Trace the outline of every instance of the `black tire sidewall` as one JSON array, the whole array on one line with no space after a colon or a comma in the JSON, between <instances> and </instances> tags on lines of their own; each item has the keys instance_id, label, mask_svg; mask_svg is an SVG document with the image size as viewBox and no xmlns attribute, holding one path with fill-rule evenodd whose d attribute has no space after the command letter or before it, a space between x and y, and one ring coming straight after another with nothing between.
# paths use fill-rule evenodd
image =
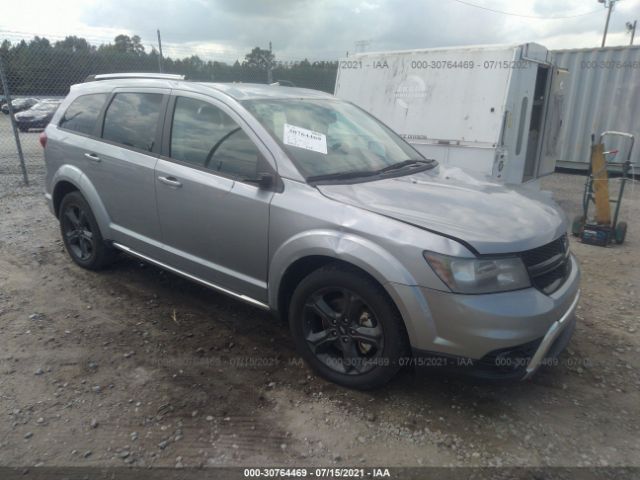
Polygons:
<instances>
[{"instance_id":1,"label":"black tire sidewall","mask_svg":"<svg viewBox=\"0 0 640 480\"><path fill-rule=\"evenodd\" d=\"M617 244L623 244L626 237L627 227L627 223L625 222L619 222L616 226L615 232L615 240Z\"/></svg>"},{"instance_id":2,"label":"black tire sidewall","mask_svg":"<svg viewBox=\"0 0 640 480\"><path fill-rule=\"evenodd\" d=\"M580 236L581 233L585 223L585 219L584 215L576 215L573 220L571 225L572 235L576 237Z\"/></svg>"},{"instance_id":3,"label":"black tire sidewall","mask_svg":"<svg viewBox=\"0 0 640 480\"><path fill-rule=\"evenodd\" d=\"M80 192L74 191L66 195L61 202L58 214L60 222L60 229L64 245L67 252L74 262L83 268L91 270L96 270L101 268L107 263L109 250L105 244L95 217L88 203ZM63 222L63 215L67 208L72 205L76 206L82 210L86 216L91 229L92 234L95 238L93 254L88 260L81 260L73 253L66 239Z\"/></svg>"},{"instance_id":4,"label":"black tire sidewall","mask_svg":"<svg viewBox=\"0 0 640 480\"><path fill-rule=\"evenodd\" d=\"M381 286L370 278L354 269L341 266L327 266L313 272L300 283L292 297L289 310L289 323L293 338L299 353L316 372L331 382L350 388L361 389L369 389L381 386L389 381L400 369L400 358L408 353L408 341L402 320L395 306ZM308 296L320 289L329 286L344 287L361 296L372 309L375 317L382 327L384 338L384 344L381 360L388 360L383 364L375 367L370 371L360 375L348 375L333 370L318 359L308 346L303 333L303 310Z\"/></svg>"}]
</instances>

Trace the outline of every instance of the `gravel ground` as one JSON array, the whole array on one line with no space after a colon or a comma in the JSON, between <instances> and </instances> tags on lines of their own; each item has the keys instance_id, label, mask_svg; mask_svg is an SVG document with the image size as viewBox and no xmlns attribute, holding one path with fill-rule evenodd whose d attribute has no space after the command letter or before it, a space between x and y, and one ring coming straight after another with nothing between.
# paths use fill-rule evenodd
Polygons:
<instances>
[{"instance_id":1,"label":"gravel ground","mask_svg":"<svg viewBox=\"0 0 640 480\"><path fill-rule=\"evenodd\" d=\"M33 185L22 187L17 161L10 155L0 155L0 466L151 466L155 467L256 465L513 466L640 466L639 285L640 187L630 186L621 214L630 224L626 245L603 248L571 243L583 269L583 295L578 308L578 325L572 342L555 367L544 368L530 382L490 384L428 372L404 372L386 388L371 392L348 391L315 377L297 357L285 325L265 313L123 255L113 267L99 274L77 268L64 252L55 218L49 214L42 195L43 163L35 154L28 165ZM584 177L556 173L543 182L571 217L577 213ZM22 135L32 147L38 134Z\"/></svg>"}]
</instances>

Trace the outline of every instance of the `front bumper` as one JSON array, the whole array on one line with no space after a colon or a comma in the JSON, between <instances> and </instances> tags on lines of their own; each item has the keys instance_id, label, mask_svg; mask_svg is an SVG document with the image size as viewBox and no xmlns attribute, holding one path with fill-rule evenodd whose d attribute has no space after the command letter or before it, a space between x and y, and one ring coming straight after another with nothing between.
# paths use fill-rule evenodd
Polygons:
<instances>
[{"instance_id":1,"label":"front bumper","mask_svg":"<svg viewBox=\"0 0 640 480\"><path fill-rule=\"evenodd\" d=\"M561 353L567 345L572 335L575 324L575 313L580 295L579 289L570 307L560 319L553 323L543 338L538 348L526 367L526 373L523 379L530 378L546 359L554 358Z\"/></svg>"},{"instance_id":2,"label":"front bumper","mask_svg":"<svg viewBox=\"0 0 640 480\"><path fill-rule=\"evenodd\" d=\"M549 358L557 355L564 349L572 334L575 323L575 311L578 303L580 271L575 258L571 255L571 272L561 287L549 296L534 288L486 295L463 295L417 287L398 288L394 296L404 318L415 358L430 359L426 364L473 366L490 376L503 376L517 378L528 378ZM433 358L439 358L438 362L433 362ZM448 360L442 364L442 358Z\"/></svg>"}]
</instances>

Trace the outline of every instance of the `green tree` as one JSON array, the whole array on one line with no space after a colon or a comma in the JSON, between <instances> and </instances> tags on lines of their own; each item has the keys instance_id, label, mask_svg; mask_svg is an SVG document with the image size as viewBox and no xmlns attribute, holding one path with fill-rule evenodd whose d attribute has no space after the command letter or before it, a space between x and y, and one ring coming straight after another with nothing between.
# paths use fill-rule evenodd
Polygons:
<instances>
[{"instance_id":1,"label":"green tree","mask_svg":"<svg viewBox=\"0 0 640 480\"><path fill-rule=\"evenodd\" d=\"M58 41L54 44L54 48L59 49L65 50L73 52L87 52L93 50L92 46L88 43L86 39L75 36L67 36L64 40Z\"/></svg>"},{"instance_id":2,"label":"green tree","mask_svg":"<svg viewBox=\"0 0 640 480\"><path fill-rule=\"evenodd\" d=\"M99 49L106 51L113 51L119 53L125 53L140 55L145 55L145 48L141 43L141 39L137 34L132 37L122 34L114 37L114 44L101 45Z\"/></svg>"},{"instance_id":3,"label":"green tree","mask_svg":"<svg viewBox=\"0 0 640 480\"><path fill-rule=\"evenodd\" d=\"M259 48L261 47L256 47L251 50L251 52L245 55L245 60L243 64L249 67L260 68L265 70L275 62L275 55L269 50Z\"/></svg>"},{"instance_id":4,"label":"green tree","mask_svg":"<svg viewBox=\"0 0 640 480\"><path fill-rule=\"evenodd\" d=\"M49 49L51 48L51 44L49 40L48 39L43 37L35 36L28 44L29 48L35 51L36 50L44 50Z\"/></svg>"},{"instance_id":5,"label":"green tree","mask_svg":"<svg viewBox=\"0 0 640 480\"><path fill-rule=\"evenodd\" d=\"M53 44L46 38L36 37L28 41L22 40L13 44L7 40L0 43L0 49L11 93L15 95L67 95L70 85L81 82L90 74L129 72L157 72L159 67L158 52L153 49L146 53L139 36L118 35L112 43L103 44L98 47L93 46L85 38L70 36ZM187 79L199 81L234 82L251 82L264 83L274 80L287 80L298 86L333 92L338 62L311 62L306 59L301 62L276 62L272 52L256 47L246 55L243 62L236 61L231 64L218 61L205 60L195 55L182 58L164 57L163 68L165 72L185 75ZM270 64L272 72L271 80L266 69Z\"/></svg>"}]
</instances>

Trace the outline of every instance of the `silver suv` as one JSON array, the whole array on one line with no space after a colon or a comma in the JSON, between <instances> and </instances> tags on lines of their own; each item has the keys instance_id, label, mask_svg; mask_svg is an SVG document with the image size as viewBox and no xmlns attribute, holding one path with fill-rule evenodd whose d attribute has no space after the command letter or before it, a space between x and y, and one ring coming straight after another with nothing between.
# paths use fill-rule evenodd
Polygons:
<instances>
[{"instance_id":1,"label":"silver suv","mask_svg":"<svg viewBox=\"0 0 640 480\"><path fill-rule=\"evenodd\" d=\"M477 180L425 158L383 124L354 105L317 91L268 85L196 83L169 75L99 75L73 87L42 136L47 167L46 197L60 224L64 245L75 263L90 270L105 267L117 249L288 319L298 352L322 377L351 388L371 388L385 383L403 366L465 367L479 376L524 379L565 347L572 333L579 294L579 268L567 244L566 219L556 205L543 196Z\"/></svg>"}]
</instances>

